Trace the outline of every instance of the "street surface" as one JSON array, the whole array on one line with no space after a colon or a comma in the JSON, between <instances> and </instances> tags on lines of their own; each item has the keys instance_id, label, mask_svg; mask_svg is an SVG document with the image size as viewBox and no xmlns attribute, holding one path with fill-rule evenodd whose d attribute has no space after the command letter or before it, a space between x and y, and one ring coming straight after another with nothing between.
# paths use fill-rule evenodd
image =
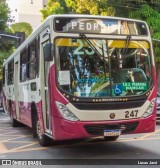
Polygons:
<instances>
[{"instance_id":1,"label":"street surface","mask_svg":"<svg viewBox=\"0 0 160 168\"><path fill-rule=\"evenodd\" d=\"M58 142L56 146L46 147L41 147L36 139L33 138L31 129L27 127L18 127L14 128L10 126L9 116L0 109L0 159L63 159L80 159L113 159L160 159L160 123L157 123L156 130L154 133L143 134L129 135L121 135L117 141L112 142L108 142L104 141L103 137L92 138L83 140L66 141ZM160 167L160 165L154 166L151 165L150 167ZM62 166L68 168L74 166L70 165L71 166ZM113 167L115 166L108 165L104 167ZM61 168L60 164L55 167ZM90 167L94 168L94 165L86 167ZM130 166L121 166L124 167L132 167ZM97 167L101 167L99 164L96 168ZM137 165L133 167L138 167ZM145 165L141 167L145 167Z\"/></svg>"}]
</instances>

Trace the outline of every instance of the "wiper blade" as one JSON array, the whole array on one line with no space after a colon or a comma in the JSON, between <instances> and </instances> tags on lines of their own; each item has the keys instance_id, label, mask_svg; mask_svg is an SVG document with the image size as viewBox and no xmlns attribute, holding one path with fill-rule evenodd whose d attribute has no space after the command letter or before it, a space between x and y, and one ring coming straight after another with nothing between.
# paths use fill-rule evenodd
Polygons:
<instances>
[{"instance_id":1,"label":"wiper blade","mask_svg":"<svg viewBox=\"0 0 160 168\"><path fill-rule=\"evenodd\" d=\"M101 59L103 59L103 56L102 55L93 44L86 36L85 34L80 34L79 36L86 41L89 45L95 52L100 58Z\"/></svg>"},{"instance_id":2,"label":"wiper blade","mask_svg":"<svg viewBox=\"0 0 160 168\"><path fill-rule=\"evenodd\" d=\"M129 45L129 44L131 40L131 36L129 35L128 34L126 41L123 54L126 55Z\"/></svg>"},{"instance_id":3,"label":"wiper blade","mask_svg":"<svg viewBox=\"0 0 160 168\"><path fill-rule=\"evenodd\" d=\"M102 61L103 59L104 64L104 66L103 64L105 79L106 77L106 62L104 54L104 47L102 43L102 47L101 51L102 49L102 54L100 53L91 41L87 38L85 34L80 34L79 36L87 42L88 45L89 43L89 45L95 52L100 58ZM108 56L108 53L107 54Z\"/></svg>"}]
</instances>

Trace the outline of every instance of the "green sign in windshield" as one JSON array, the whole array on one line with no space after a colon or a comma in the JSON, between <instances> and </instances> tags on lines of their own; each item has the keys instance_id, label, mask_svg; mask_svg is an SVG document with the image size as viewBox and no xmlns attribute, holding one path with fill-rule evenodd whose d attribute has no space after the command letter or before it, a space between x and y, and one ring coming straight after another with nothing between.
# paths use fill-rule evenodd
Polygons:
<instances>
[{"instance_id":1,"label":"green sign in windshield","mask_svg":"<svg viewBox=\"0 0 160 168\"><path fill-rule=\"evenodd\" d=\"M122 84L123 86L123 90L147 90L148 88L148 84L143 82L126 82Z\"/></svg>"}]
</instances>

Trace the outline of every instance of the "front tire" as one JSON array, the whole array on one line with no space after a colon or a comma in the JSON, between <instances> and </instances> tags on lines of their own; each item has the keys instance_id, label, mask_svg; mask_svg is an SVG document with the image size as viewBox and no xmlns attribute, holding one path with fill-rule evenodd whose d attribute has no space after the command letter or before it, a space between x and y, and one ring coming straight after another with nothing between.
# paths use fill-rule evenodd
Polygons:
<instances>
[{"instance_id":1,"label":"front tire","mask_svg":"<svg viewBox=\"0 0 160 168\"><path fill-rule=\"evenodd\" d=\"M11 110L10 111L10 122L12 127L19 127L20 125L20 124L17 120L13 118L13 114Z\"/></svg>"},{"instance_id":2,"label":"front tire","mask_svg":"<svg viewBox=\"0 0 160 168\"><path fill-rule=\"evenodd\" d=\"M37 135L39 142L40 145L45 147L46 146L51 146L53 144L53 140L41 132L40 128L40 124L38 119L37 118L36 127Z\"/></svg>"},{"instance_id":3,"label":"front tire","mask_svg":"<svg viewBox=\"0 0 160 168\"><path fill-rule=\"evenodd\" d=\"M33 134L33 138L38 138L39 143L40 145L45 147L46 146L51 146L53 143L52 139L47 136L41 132L40 125L40 123L36 109L34 109L32 117L32 126Z\"/></svg>"}]
</instances>

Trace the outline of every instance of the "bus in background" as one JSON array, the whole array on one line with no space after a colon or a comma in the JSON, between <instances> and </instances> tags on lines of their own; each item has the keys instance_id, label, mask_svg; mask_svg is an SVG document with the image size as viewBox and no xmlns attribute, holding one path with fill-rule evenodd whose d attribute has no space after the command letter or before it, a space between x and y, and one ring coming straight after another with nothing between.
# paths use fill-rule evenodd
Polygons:
<instances>
[{"instance_id":1,"label":"bus in background","mask_svg":"<svg viewBox=\"0 0 160 168\"><path fill-rule=\"evenodd\" d=\"M156 98L157 94L155 65L154 60L153 49L149 29L146 23L142 21L124 18L95 16L87 15L52 15L46 19L36 31L27 39L20 46L3 64L3 104L4 108L10 115L12 126L17 126L22 123L32 128L34 136L39 138L39 143L43 146L49 145L51 139L53 141L83 138L98 136L103 136L105 140L115 140L122 134L131 134L152 132L155 130L156 116Z\"/></svg>"}]
</instances>

